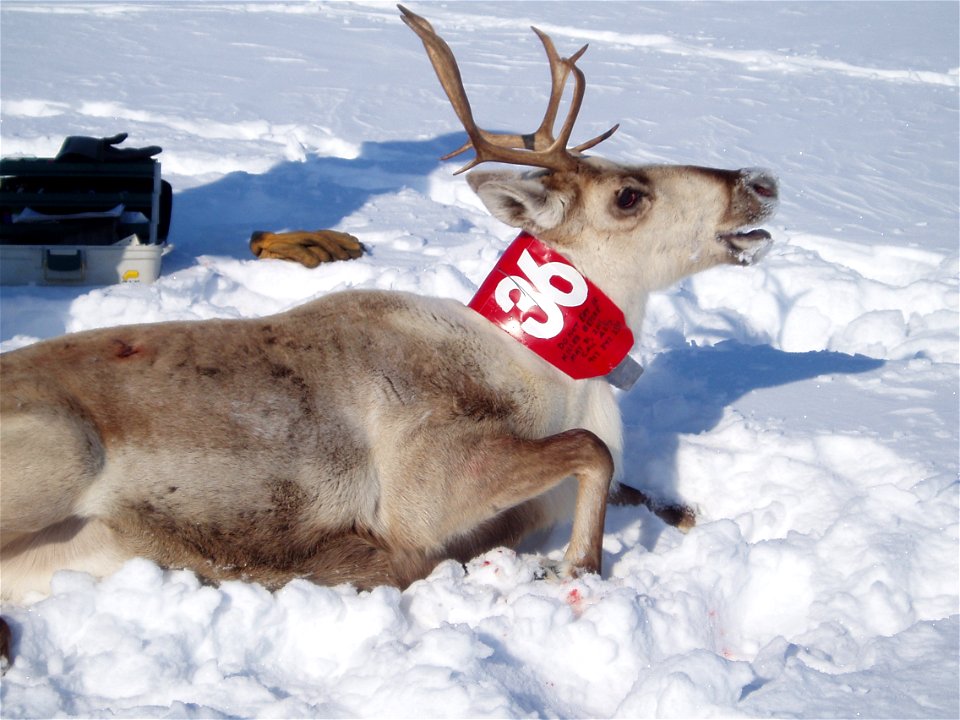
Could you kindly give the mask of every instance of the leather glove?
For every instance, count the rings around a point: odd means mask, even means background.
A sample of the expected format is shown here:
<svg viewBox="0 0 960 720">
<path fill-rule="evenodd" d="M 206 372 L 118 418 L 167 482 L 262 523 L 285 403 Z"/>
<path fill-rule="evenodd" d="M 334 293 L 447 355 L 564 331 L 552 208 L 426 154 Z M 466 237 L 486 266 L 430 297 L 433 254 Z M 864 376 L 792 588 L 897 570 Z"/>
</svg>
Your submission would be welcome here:
<svg viewBox="0 0 960 720">
<path fill-rule="evenodd" d="M 57 162 L 74 162 L 129 161 L 148 160 L 163 151 L 160 146 L 149 146 L 142 148 L 115 148 L 128 137 L 127 133 L 120 133 L 114 136 L 105 138 L 99 138 L 80 136 L 70 136 L 65 139 L 56 157 Z"/>
<path fill-rule="evenodd" d="M 260 259 L 274 258 L 298 262 L 309 268 L 314 268 L 321 263 L 359 258 L 363 253 L 364 247 L 356 237 L 342 232 L 331 230 L 319 230 L 317 231 L 299 231 L 279 232 L 257 231 L 252 234 L 250 242 L 251 251 Z"/>
</svg>

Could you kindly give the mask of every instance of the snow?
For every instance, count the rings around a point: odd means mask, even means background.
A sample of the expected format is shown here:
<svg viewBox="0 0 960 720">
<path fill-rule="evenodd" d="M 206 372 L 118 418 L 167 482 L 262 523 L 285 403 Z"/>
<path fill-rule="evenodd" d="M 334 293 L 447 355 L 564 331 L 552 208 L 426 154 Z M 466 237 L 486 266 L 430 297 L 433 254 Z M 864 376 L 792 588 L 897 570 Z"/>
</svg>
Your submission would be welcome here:
<svg viewBox="0 0 960 720">
<path fill-rule="evenodd" d="M 240 583 L 203 587 L 192 574 L 136 560 L 102 582 L 74 572 L 57 576 L 51 596 L 1 608 L 14 630 L 16 661 L 2 680 L 2 716 L 191 717 L 417 716 L 522 717 L 958 717 L 958 643 L 958 368 L 958 11 L 957 3 L 409 3 L 437 26 L 455 49 L 482 125 L 530 130 L 547 95 L 544 61 L 529 24 L 551 33 L 562 53 L 591 42 L 583 62 L 589 88 L 574 140 L 623 124 L 600 153 L 616 160 L 775 168 L 782 180 L 783 207 L 771 227 L 776 243 L 760 265 L 714 269 L 653 297 L 635 355 L 647 372 L 623 399 L 627 482 L 698 508 L 699 525 L 684 535 L 642 509 L 611 508 L 604 538 L 604 574 L 561 583 L 534 580 L 538 553 L 559 557 L 569 525 L 516 553 L 498 549 L 464 566 L 447 562 L 403 592 L 386 588 L 367 593 L 295 582 L 275 593 Z M 130 133 L 129 145 L 162 145 L 163 175 L 175 185 L 172 244 L 158 283 L 100 288 L 3 287 L 0 348 L 5 351 L 69 331 L 134 322 L 265 315 L 345 287 L 394 288 L 467 300 L 514 234 L 489 217 L 442 156 L 463 137 L 418 43 L 391 3 L 37 2 L 2 3 L 2 153 L 49 156 L 67 135 Z M 371 250 L 363 259 L 309 270 L 279 261 L 256 261 L 245 246 L 252 230 L 331 227 L 356 234 Z"/>
</svg>

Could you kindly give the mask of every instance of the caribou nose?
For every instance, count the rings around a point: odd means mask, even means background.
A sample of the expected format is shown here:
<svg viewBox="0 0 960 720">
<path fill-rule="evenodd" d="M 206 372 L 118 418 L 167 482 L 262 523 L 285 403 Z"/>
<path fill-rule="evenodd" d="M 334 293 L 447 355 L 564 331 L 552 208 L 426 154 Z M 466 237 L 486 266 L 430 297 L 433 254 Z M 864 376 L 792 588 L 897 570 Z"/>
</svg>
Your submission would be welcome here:
<svg viewBox="0 0 960 720">
<path fill-rule="evenodd" d="M 740 171 L 744 185 L 760 199 L 767 202 L 776 202 L 779 198 L 779 182 L 776 176 L 769 170 L 758 168 L 748 168 Z"/>
</svg>

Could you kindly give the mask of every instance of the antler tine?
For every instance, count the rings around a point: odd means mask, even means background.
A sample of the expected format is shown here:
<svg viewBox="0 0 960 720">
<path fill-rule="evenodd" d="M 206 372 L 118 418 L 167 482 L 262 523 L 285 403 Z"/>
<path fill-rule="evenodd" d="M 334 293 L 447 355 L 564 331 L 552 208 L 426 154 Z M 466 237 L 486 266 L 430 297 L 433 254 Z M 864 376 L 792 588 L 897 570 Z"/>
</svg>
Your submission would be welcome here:
<svg viewBox="0 0 960 720">
<path fill-rule="evenodd" d="M 437 34 L 430 23 L 424 18 L 401 5 L 397 5 L 402 14 L 402 19 L 421 39 L 439 80 L 450 101 L 453 108 L 468 134 L 472 139 L 471 129 L 476 127 L 470 106 L 455 58 L 447 43 Z"/>
<path fill-rule="evenodd" d="M 485 161 L 495 159 L 522 164 L 526 164 L 523 160 L 495 157 L 489 151 L 502 143 L 501 150 L 509 150 L 521 142 L 519 136 L 501 139 L 491 133 L 485 132 L 476 125 L 455 57 L 448 45 L 436 32 L 426 19 L 414 13 L 402 5 L 397 5 L 402 14 L 402 19 L 421 39 L 442 87 L 469 137 L 468 142 L 455 151 L 446 155 L 441 159 L 449 159 L 473 147 L 477 156 L 466 165 L 457 170 L 457 174 L 464 172 Z"/>
<path fill-rule="evenodd" d="M 553 134 L 557 114 L 565 86 L 571 70 L 575 68 L 575 62 L 587 49 L 586 44 L 576 53 L 568 59 L 561 58 L 556 50 L 551 38 L 545 33 L 535 27 L 530 27 L 541 41 L 548 59 L 552 81 L 551 92 L 547 108 L 540 126 L 533 134 L 534 144 L 533 149 L 540 149 L 544 145 L 553 145 L 556 141 Z M 571 105 L 571 113 L 576 108 Z"/>
<path fill-rule="evenodd" d="M 476 153 L 475 158 L 455 172 L 459 174 L 487 161 L 546 168 L 551 170 L 572 169 L 579 163 L 579 152 L 594 146 L 612 135 L 618 126 L 613 127 L 605 133 L 570 150 L 566 146 L 579 113 L 585 89 L 585 76 L 575 64 L 588 47 L 583 47 L 568 59 L 559 56 L 549 36 L 536 28 L 532 28 L 541 40 L 550 63 L 551 79 L 551 94 L 543 120 L 537 130 L 527 135 L 496 133 L 486 131 L 476 126 L 455 57 L 447 44 L 435 31 L 429 21 L 398 4 L 404 21 L 421 39 L 440 82 L 469 138 L 468 142 L 458 149 L 444 156 L 444 160 L 459 155 L 472 147 Z M 568 76 L 572 71 L 575 78 L 575 88 L 569 111 L 558 138 L 553 137 L 553 128 Z"/>
<path fill-rule="evenodd" d="M 587 49 L 586 45 L 568 60 L 562 59 L 557 52 L 550 37 L 535 27 L 530 27 L 541 40 L 548 58 L 551 75 L 551 92 L 546 111 L 539 127 L 533 132 L 525 135 L 515 134 L 494 133 L 478 128 L 479 132 L 485 141 L 502 148 L 523 148 L 529 151 L 545 151 L 556 143 L 553 133 L 558 109 L 572 64 Z M 441 158 L 448 159 L 464 152 L 473 146 L 469 141 L 458 149 Z"/>
<path fill-rule="evenodd" d="M 534 32 L 540 37 L 549 58 L 554 79 L 554 86 L 547 112 L 541 127 L 537 132 L 547 131 L 546 137 L 551 137 L 549 133 L 554 125 L 557 111 L 567 77 L 572 69 L 575 79 L 575 92 L 568 115 L 557 142 L 562 141 L 563 147 L 566 146 L 579 113 L 585 90 L 585 75 L 575 64 L 588 48 L 587 43 L 571 56 L 565 59 L 560 58 L 549 36 L 534 27 Z M 569 150 L 572 155 L 578 155 L 612 136 L 620 128 L 618 123 L 605 132 Z M 555 69 L 559 64 L 563 67 L 561 83 L 557 84 L 556 79 L 558 74 Z"/>
<path fill-rule="evenodd" d="M 605 132 L 589 140 L 582 143 L 571 149 L 571 152 L 575 154 L 580 154 L 612 136 L 620 127 L 619 122 Z"/>
<path fill-rule="evenodd" d="M 544 117 L 536 131 L 525 135 L 493 133 L 478 127 L 477 131 L 486 143 L 505 149 L 523 149 L 523 164 L 555 168 L 572 166 L 576 161 L 565 148 L 580 109 L 585 88 L 585 78 L 575 64 L 588 48 L 586 44 L 569 58 L 561 58 L 549 36 L 538 28 L 530 27 L 541 41 L 548 59 L 551 77 L 551 91 Z M 567 81 L 571 71 L 575 73 L 576 83 L 573 101 L 559 138 L 555 138 L 553 133 L 559 107 Z M 448 159 L 476 146 L 471 140 L 442 159 Z M 468 170 L 483 161 L 482 156 L 476 158 L 457 172 Z M 590 148 L 605 138 L 591 140 Z"/>
</svg>

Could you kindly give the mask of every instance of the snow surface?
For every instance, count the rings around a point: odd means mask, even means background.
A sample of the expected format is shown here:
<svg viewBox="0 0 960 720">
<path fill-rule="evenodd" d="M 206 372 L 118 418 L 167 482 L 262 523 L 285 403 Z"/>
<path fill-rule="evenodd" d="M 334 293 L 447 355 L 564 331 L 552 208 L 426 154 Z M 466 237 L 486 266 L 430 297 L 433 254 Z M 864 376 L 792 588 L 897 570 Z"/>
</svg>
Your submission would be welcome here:
<svg viewBox="0 0 960 720">
<path fill-rule="evenodd" d="M 604 541 L 605 574 L 563 583 L 535 581 L 536 555 L 495 550 L 464 567 L 448 562 L 404 592 L 385 588 L 366 593 L 295 582 L 273 594 L 253 585 L 202 586 L 192 574 L 135 561 L 102 582 L 71 572 L 57 576 L 52 595 L 27 606 L 3 605 L 14 631 L 17 660 L 2 680 L 2 717 L 609 716 L 959 717 L 958 704 L 958 11 L 958 3 L 409 3 L 441 29 L 457 53 L 482 125 L 531 130 L 546 96 L 546 71 L 531 23 L 551 33 L 563 53 L 589 40 L 587 96 L 575 140 L 623 124 L 601 153 L 617 160 L 774 168 L 782 178 L 783 208 L 771 227 L 777 244 L 756 268 L 718 268 L 653 297 L 636 355 L 648 372 L 623 400 L 627 482 L 697 506 L 700 524 L 685 536 L 639 509 L 612 508 Z M 129 132 L 131 145 L 161 144 L 164 176 L 176 187 L 171 252 L 158 283 L 97 288 L 3 287 L 1 348 L 8 350 L 66 332 L 130 322 L 264 315 L 346 287 L 392 288 L 467 299 L 514 233 L 491 219 L 440 155 L 461 144 L 461 132 L 416 39 L 389 3 L 2 3 L 2 154 L 53 155 L 66 135 Z M 371 249 L 362 260 L 313 269 L 249 257 L 246 242 L 252 229 L 335 227 L 355 234 Z M 561 555 L 568 525 L 532 550 Z"/>
</svg>

